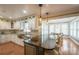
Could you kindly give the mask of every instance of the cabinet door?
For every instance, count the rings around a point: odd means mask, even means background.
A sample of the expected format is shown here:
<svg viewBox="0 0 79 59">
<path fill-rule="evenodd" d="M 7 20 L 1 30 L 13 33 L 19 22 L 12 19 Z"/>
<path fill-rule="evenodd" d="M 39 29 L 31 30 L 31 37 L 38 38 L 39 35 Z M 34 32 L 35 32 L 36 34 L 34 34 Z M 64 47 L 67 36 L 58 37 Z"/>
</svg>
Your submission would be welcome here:
<svg viewBox="0 0 79 59">
<path fill-rule="evenodd" d="M 36 48 L 32 46 L 28 45 L 26 45 L 26 55 L 36 55 Z"/>
</svg>

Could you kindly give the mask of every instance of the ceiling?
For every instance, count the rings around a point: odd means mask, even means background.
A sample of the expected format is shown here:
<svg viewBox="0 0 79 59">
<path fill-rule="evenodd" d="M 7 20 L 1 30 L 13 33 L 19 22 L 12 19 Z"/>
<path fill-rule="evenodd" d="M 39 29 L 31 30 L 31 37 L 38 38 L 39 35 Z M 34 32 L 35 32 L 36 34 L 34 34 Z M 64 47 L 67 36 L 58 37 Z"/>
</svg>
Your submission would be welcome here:
<svg viewBox="0 0 79 59">
<path fill-rule="evenodd" d="M 0 17 L 4 18 L 15 19 L 20 17 L 29 16 L 35 15 L 38 16 L 40 15 L 40 6 L 39 8 L 38 4 L 0 4 Z M 67 13 L 79 11 L 79 4 L 44 4 L 42 7 L 42 11 L 41 14 L 42 12 L 42 17 L 46 17 L 46 12 L 50 13 L 47 15 L 49 16 L 53 16 L 64 13 Z"/>
</svg>

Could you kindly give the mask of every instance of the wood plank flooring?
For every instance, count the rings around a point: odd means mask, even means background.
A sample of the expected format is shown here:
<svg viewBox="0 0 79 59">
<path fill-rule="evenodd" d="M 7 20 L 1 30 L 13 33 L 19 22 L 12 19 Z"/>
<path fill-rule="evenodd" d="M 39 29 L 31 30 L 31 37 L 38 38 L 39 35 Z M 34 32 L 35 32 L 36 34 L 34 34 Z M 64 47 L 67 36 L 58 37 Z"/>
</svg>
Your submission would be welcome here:
<svg viewBox="0 0 79 59">
<path fill-rule="evenodd" d="M 24 50 L 23 46 L 21 46 L 13 42 L 6 42 L 8 43 L 0 44 L 0 55 L 24 55 Z M 63 41 L 63 45 L 60 49 L 60 55 L 79 55 L 79 46 L 72 41 L 71 39 L 64 37 Z"/>
<path fill-rule="evenodd" d="M 63 55 L 79 55 L 79 44 L 78 46 L 75 42 L 74 44 L 74 41 L 66 37 L 64 37 L 63 41 L 63 45 L 60 50 L 60 54 Z"/>
<path fill-rule="evenodd" d="M 24 53 L 24 48 L 22 46 L 15 44 L 17 43 L 11 42 L 5 42 L 7 43 L 0 44 L 0 55 L 23 55 Z"/>
</svg>

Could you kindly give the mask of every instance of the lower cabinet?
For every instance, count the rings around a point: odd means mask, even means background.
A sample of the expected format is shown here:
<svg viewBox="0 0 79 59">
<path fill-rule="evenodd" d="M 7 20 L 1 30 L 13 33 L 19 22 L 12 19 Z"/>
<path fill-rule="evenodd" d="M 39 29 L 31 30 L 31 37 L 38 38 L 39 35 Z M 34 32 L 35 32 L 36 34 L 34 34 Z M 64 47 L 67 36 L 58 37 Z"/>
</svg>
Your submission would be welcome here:
<svg viewBox="0 0 79 59">
<path fill-rule="evenodd" d="M 25 50 L 26 54 L 27 55 L 36 55 L 36 48 L 35 47 L 30 45 L 26 45 L 25 49 L 26 47 L 26 52 Z"/>
</svg>

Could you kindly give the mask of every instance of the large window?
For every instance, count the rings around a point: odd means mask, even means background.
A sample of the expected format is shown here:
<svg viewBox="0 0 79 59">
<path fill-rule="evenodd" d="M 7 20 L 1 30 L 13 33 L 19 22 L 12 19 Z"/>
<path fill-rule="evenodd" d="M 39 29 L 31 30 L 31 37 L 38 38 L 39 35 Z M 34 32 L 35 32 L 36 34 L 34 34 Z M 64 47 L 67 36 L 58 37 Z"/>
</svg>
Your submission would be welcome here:
<svg viewBox="0 0 79 59">
<path fill-rule="evenodd" d="M 61 19 L 51 20 L 47 21 L 50 23 L 47 25 L 43 25 L 42 29 L 43 27 L 43 30 L 42 31 L 45 36 L 46 34 L 47 35 L 49 31 L 49 34 L 54 33 L 63 33 L 65 35 L 69 35 L 73 37 L 78 40 L 79 40 L 79 16 L 74 16 L 72 17 L 63 18 Z M 57 21 L 56 22 L 56 20 L 57 20 Z M 48 26 L 50 27 L 47 27 Z M 47 37 L 48 36 L 46 36 L 46 37 Z"/>
<path fill-rule="evenodd" d="M 78 39 L 78 22 L 76 21 L 72 21 L 74 22 L 70 22 L 70 36 L 74 37 L 74 38 Z"/>
<path fill-rule="evenodd" d="M 55 33 L 60 33 L 61 31 L 61 24 L 55 24 Z"/>
<path fill-rule="evenodd" d="M 63 23 L 61 29 L 62 31 L 60 32 L 66 35 L 68 35 L 68 23 Z"/>
<path fill-rule="evenodd" d="M 73 32 L 74 26 L 73 28 L 73 23 L 70 23 L 70 35 L 73 36 Z"/>
<path fill-rule="evenodd" d="M 24 21 L 20 21 L 20 29 L 23 30 L 24 28 Z"/>
<path fill-rule="evenodd" d="M 56 32 L 55 31 L 55 25 L 54 24 L 50 24 L 49 27 L 49 34 Z"/>
<path fill-rule="evenodd" d="M 25 31 L 29 29 L 32 30 L 36 29 L 35 28 L 35 22 L 36 18 L 34 17 L 30 17 L 32 18 L 27 18 L 26 20 L 22 20 L 15 22 L 14 26 L 15 24 L 15 28 L 17 28 Z"/>
<path fill-rule="evenodd" d="M 46 21 L 43 21 L 42 24 L 42 30 L 41 28 L 42 32 L 41 30 L 42 36 L 42 42 L 46 42 L 44 41 L 48 39 L 48 25 Z"/>
<path fill-rule="evenodd" d="M 77 34 L 78 32 L 77 36 L 79 40 L 79 21 L 78 21 L 77 25 L 78 23 L 77 27 L 78 26 L 77 32 L 78 30 Z"/>
<path fill-rule="evenodd" d="M 30 27 L 28 22 L 25 22 L 24 25 L 25 25 L 24 28 L 24 32 L 26 32 L 30 30 Z"/>
<path fill-rule="evenodd" d="M 49 30 L 50 28 L 49 33 L 62 33 L 66 35 L 68 35 L 68 23 L 61 23 L 57 24 L 49 24 Z"/>
<path fill-rule="evenodd" d="M 76 23 L 75 21 L 73 26 L 74 28 L 73 27 L 74 31 L 73 29 L 74 34 L 74 37 L 77 37 L 76 32 L 77 32 Z"/>
</svg>

